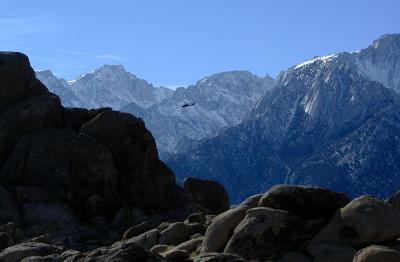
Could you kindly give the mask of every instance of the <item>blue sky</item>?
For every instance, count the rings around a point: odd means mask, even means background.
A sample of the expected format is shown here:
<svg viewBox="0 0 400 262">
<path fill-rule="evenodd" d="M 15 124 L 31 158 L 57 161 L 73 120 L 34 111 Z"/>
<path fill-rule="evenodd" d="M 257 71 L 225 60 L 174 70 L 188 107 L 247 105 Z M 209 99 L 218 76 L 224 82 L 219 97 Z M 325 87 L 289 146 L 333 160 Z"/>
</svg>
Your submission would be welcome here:
<svg viewBox="0 0 400 262">
<path fill-rule="evenodd" d="M 28 54 L 35 69 L 50 69 L 59 76 L 70 80 L 103 64 L 123 64 L 127 70 L 157 85 L 174 86 L 191 84 L 203 77 L 217 72 L 240 69 L 249 70 L 258 75 L 275 75 L 290 66 L 318 55 L 323 55 L 341 51 L 357 50 L 368 45 L 376 38 L 385 33 L 400 33 L 400 1 L 394 0 L 218 0 L 115 0 L 111 1 L 99 0 L 35 0 L 0 0 L 0 49 L 20 51 Z"/>
</svg>

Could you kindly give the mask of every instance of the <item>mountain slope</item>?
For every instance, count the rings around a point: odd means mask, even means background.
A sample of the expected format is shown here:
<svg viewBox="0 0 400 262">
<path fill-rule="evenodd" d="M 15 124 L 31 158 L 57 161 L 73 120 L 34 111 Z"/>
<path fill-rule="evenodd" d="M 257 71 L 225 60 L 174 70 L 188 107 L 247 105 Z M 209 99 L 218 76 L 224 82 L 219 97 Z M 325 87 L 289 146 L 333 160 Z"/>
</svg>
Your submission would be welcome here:
<svg viewBox="0 0 400 262">
<path fill-rule="evenodd" d="M 66 80 L 61 78 L 57 78 L 50 70 L 41 70 L 35 72 L 37 78 L 44 84 L 49 87 L 49 90 L 54 93 L 58 94 L 61 100 L 63 105 L 69 107 L 78 107 L 83 105 L 82 101 L 75 93 L 71 88 Z"/>
<path fill-rule="evenodd" d="M 207 137 L 214 136 L 221 130 L 228 127 L 239 124 L 243 119 L 249 110 L 267 90 L 271 89 L 274 81 L 271 77 L 260 78 L 246 71 L 232 71 L 217 74 L 203 78 L 194 85 L 187 88 L 178 88 L 171 97 L 151 107 L 140 115 L 145 120 L 146 124 L 155 136 L 160 151 L 163 153 L 167 152 L 172 153 L 180 149 L 185 148 L 188 143 Z M 138 113 L 135 105 L 122 108 L 121 110 L 135 114 Z M 188 102 L 196 102 L 195 106 L 184 108 L 180 106 Z"/>
<path fill-rule="evenodd" d="M 153 86 L 146 81 L 138 78 L 134 75 L 126 71 L 122 65 L 105 65 L 98 68 L 92 72 L 78 77 L 76 80 L 70 81 L 70 86 L 74 91 L 82 100 L 84 106 L 89 108 L 94 107 L 110 107 L 118 109 L 131 103 L 135 103 L 143 108 L 147 108 L 154 104 L 159 102 L 172 95 L 172 90 L 163 87 L 157 88 Z"/>
<path fill-rule="evenodd" d="M 319 57 L 288 69 L 285 73 L 280 75 L 274 88 L 268 95 L 263 97 L 241 125 L 230 128 L 213 139 L 205 141 L 189 152 L 173 157 L 168 161 L 180 178 L 183 174 L 216 179 L 225 184 L 233 199 L 237 201 L 253 193 L 260 192 L 275 184 L 282 183 L 294 183 L 320 185 L 339 190 L 343 190 L 352 195 L 367 193 L 386 196 L 396 189 L 400 181 L 400 127 L 399 123 L 400 107 L 397 80 L 400 52 L 399 43 L 400 35 L 386 35 L 376 40 L 369 48 L 356 52 Z M 366 74 L 364 65 L 374 60 L 373 67 L 369 67 L 371 74 Z M 377 82 L 377 75 L 381 76 Z"/>
</svg>

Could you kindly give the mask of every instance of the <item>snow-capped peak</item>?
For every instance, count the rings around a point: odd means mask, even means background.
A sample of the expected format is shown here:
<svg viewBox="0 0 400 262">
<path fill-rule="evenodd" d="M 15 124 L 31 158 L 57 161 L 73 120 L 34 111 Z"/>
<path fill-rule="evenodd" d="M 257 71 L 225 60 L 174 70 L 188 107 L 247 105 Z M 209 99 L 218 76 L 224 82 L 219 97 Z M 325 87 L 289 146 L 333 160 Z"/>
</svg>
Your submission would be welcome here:
<svg viewBox="0 0 400 262">
<path fill-rule="evenodd" d="M 295 66 L 295 69 L 297 69 L 316 62 L 318 61 L 321 61 L 325 63 L 330 61 L 339 55 L 335 54 L 330 54 L 332 55 L 321 56 L 317 57 L 302 63 Z"/>
</svg>

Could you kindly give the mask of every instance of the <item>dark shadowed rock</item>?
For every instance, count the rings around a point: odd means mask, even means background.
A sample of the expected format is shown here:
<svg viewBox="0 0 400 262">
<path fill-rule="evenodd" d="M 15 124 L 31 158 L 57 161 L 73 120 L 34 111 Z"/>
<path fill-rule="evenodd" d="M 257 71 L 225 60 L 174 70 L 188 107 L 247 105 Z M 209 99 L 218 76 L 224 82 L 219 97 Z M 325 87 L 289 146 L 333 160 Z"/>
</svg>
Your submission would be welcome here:
<svg viewBox="0 0 400 262">
<path fill-rule="evenodd" d="M 9 233 L 5 232 L 1 232 L 0 235 L 0 252 L 6 248 L 14 244 L 14 242 L 13 238 Z"/>
<path fill-rule="evenodd" d="M 189 192 L 193 197 L 195 202 L 205 207 L 210 210 L 214 214 L 219 214 L 229 209 L 230 205 L 229 201 L 229 197 L 226 190 L 223 185 L 215 181 L 208 180 L 204 180 L 192 177 L 187 177 L 183 182 L 183 186 L 185 190 Z"/>
<path fill-rule="evenodd" d="M 396 192 L 391 196 L 390 197 L 387 201 L 389 204 L 393 205 L 396 209 L 400 210 L 400 190 Z"/>
<path fill-rule="evenodd" d="M 65 260 L 65 262 L 101 262 L 105 261 L 110 262 L 131 262 L 135 261 L 139 262 L 159 262 L 166 261 L 161 257 L 151 253 L 140 247 L 134 244 L 130 243 L 122 243 L 124 244 L 119 244 L 108 247 L 96 249 L 85 253 L 81 253 L 70 257 Z"/>
<path fill-rule="evenodd" d="M 32 256 L 44 256 L 52 254 L 58 254 L 62 252 L 62 248 L 57 246 L 34 242 L 26 242 L 18 245 L 12 246 L 5 249 L 0 253 L 0 261 L 13 262 L 19 262 L 23 259 Z"/>
<path fill-rule="evenodd" d="M 246 216 L 236 228 L 223 253 L 233 253 L 241 256 L 247 259 L 278 259 L 288 252 L 296 252 L 301 251 L 302 247 L 309 241 L 318 229 L 317 224 L 311 223 L 300 218 L 292 213 L 285 211 L 262 207 L 259 207 L 248 210 Z"/>
<path fill-rule="evenodd" d="M 305 219 L 315 219 L 319 218 L 330 219 L 333 214 L 340 208 L 346 205 L 349 201 L 348 197 L 344 194 L 335 192 L 325 189 L 313 187 L 290 185 L 278 185 L 273 187 L 264 194 L 260 200 L 259 205 L 261 207 L 267 207 L 289 211 Z"/>
<path fill-rule="evenodd" d="M 10 221 L 18 222 L 18 207 L 16 202 L 13 196 L 4 188 L 0 186 L 0 223 L 4 224 Z"/>
<path fill-rule="evenodd" d="M 78 133 L 79 133 L 83 124 L 89 121 L 96 116 L 101 113 L 108 110 L 111 110 L 111 108 L 88 109 L 83 108 L 65 108 L 63 111 L 63 115 L 64 123 L 66 127 L 71 129 Z"/>
<path fill-rule="evenodd" d="M 47 94 L 28 98 L 15 104 L 11 105 L 0 114 L 0 166 L 2 166 L 10 153 L 15 144 L 22 135 L 31 133 L 40 128 L 58 128 L 62 127 L 61 103 L 58 97 L 54 95 Z"/>
<path fill-rule="evenodd" d="M 277 261 L 281 262 L 311 262 L 312 260 L 311 258 L 304 254 L 295 252 L 290 252 L 286 254 L 279 260 Z"/>
<path fill-rule="evenodd" d="M 36 79 L 34 71 L 30 66 L 29 60 L 27 56 L 23 54 L 14 52 L 0 52 L 0 111 L 10 105 L 22 100 L 27 97 L 47 93 L 47 89 L 41 82 Z"/>
<path fill-rule="evenodd" d="M 360 250 L 354 257 L 353 262 L 396 262 L 400 261 L 400 252 L 396 250 L 392 249 L 388 247 L 376 245 L 372 245 L 370 246 Z"/>
<path fill-rule="evenodd" d="M 244 259 L 239 256 L 233 254 L 213 253 L 206 253 L 193 258 L 192 257 L 193 262 L 245 262 L 248 261 Z"/>
<path fill-rule="evenodd" d="M 87 200 L 90 196 L 95 194 L 103 196 L 106 200 L 110 198 L 114 189 L 115 179 L 117 175 L 112 156 L 108 149 L 91 138 L 86 136 L 79 136 L 71 130 L 44 129 L 23 138 L 18 142 L 1 173 L 1 182 L 10 185 L 15 185 L 22 184 L 39 187 L 68 203 L 81 212 L 84 212 Z"/>
<path fill-rule="evenodd" d="M 187 262 L 189 258 L 189 255 L 187 251 L 183 250 L 172 250 L 170 251 L 169 251 L 162 255 L 166 258 L 166 259 L 172 262 Z"/>
<path fill-rule="evenodd" d="M 177 222 L 170 225 L 165 229 L 161 231 L 159 239 L 159 243 L 162 244 L 173 245 L 177 245 L 186 241 L 189 240 L 190 236 L 197 233 L 204 233 L 205 229 L 201 224 L 197 223 L 190 224 L 186 224 L 182 222 Z"/>
<path fill-rule="evenodd" d="M 151 229 L 151 225 L 147 222 L 145 221 L 128 229 L 124 234 L 122 240 L 126 240 L 139 235 L 146 232 L 147 231 Z"/>
<path fill-rule="evenodd" d="M 145 127 L 143 120 L 126 113 L 122 113 L 114 111 L 105 111 L 97 116 L 82 127 L 81 133 L 92 137 L 106 145 L 110 150 L 114 158 L 119 173 L 116 182 L 119 194 L 132 205 L 140 208 L 162 210 L 169 210 L 174 204 L 181 207 L 186 205 L 181 201 L 189 203 L 188 197 L 176 186 L 173 172 L 163 163 L 159 160 L 156 145 L 154 139 L 151 134 Z M 151 191 L 151 197 L 148 196 Z"/>
<path fill-rule="evenodd" d="M 352 262 L 354 256 L 357 252 L 357 250 L 356 249 L 349 246 L 341 245 L 335 245 L 327 244 L 322 248 L 322 252 L 316 256 L 314 258 L 313 262 Z"/>
</svg>

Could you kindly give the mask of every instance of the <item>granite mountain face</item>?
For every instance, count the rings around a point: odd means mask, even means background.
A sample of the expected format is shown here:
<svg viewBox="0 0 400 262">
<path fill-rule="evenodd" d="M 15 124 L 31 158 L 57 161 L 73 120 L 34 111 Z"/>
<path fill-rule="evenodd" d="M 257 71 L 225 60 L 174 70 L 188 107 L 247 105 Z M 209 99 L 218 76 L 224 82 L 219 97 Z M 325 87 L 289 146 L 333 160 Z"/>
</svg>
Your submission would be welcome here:
<svg viewBox="0 0 400 262">
<path fill-rule="evenodd" d="M 36 72 L 38 79 L 48 86 L 50 90 L 60 95 L 63 105 L 68 106 L 78 106 L 87 108 L 108 107 L 118 109 L 131 103 L 135 103 L 143 108 L 147 108 L 154 104 L 159 102 L 173 94 L 172 90 L 163 87 L 157 88 L 145 81 L 126 71 L 122 65 L 104 65 L 91 72 L 80 76 L 76 79 L 68 82 L 66 80 L 57 78 L 48 70 Z M 63 93 L 72 93 L 80 99 L 79 103 L 74 102 L 69 96 Z"/>
<path fill-rule="evenodd" d="M 273 84 L 273 79 L 269 77 L 261 78 L 254 75 L 246 71 L 234 71 L 216 74 L 202 79 L 194 85 L 187 88 L 177 88 L 171 98 L 166 99 L 144 111 L 138 112 L 136 105 L 130 105 L 121 109 L 124 111 L 139 115 L 145 120 L 147 126 L 152 132 L 156 139 L 161 155 L 165 153 L 176 153 L 180 151 L 185 151 L 200 139 L 215 136 L 220 131 L 231 126 L 239 124 L 259 98 L 269 90 Z M 196 102 L 196 106 L 183 108 L 180 106 L 188 102 Z"/>
<path fill-rule="evenodd" d="M 261 78 L 246 71 L 235 71 L 216 74 L 202 79 L 195 84 L 186 88 L 178 88 L 174 91 L 164 87 L 156 87 L 128 72 L 122 66 L 114 65 L 105 65 L 90 73 L 80 76 L 76 80 L 68 81 L 56 77 L 49 71 L 36 71 L 37 77 L 53 92 L 58 93 L 64 106 L 76 106 L 88 108 L 109 107 L 133 114 L 145 120 L 147 126 L 155 137 L 160 154 L 162 156 L 180 151 L 185 151 L 199 140 L 208 137 L 215 136 L 220 130 L 240 123 L 249 111 L 266 91 L 272 88 L 274 80 L 268 76 Z M 188 108 L 180 108 L 185 102 L 196 102 L 196 106 Z"/>
<path fill-rule="evenodd" d="M 275 87 L 257 103 L 244 122 L 223 132 L 216 137 L 202 142 L 193 150 L 170 158 L 168 162 L 180 178 L 184 173 L 199 177 L 216 179 L 225 185 L 234 201 L 238 201 L 253 193 L 261 192 L 273 185 L 283 183 L 318 185 L 347 192 L 351 196 L 367 193 L 385 197 L 397 189 L 400 179 L 400 104 L 399 95 L 400 35 L 384 35 L 367 48 L 357 52 L 343 53 L 316 58 L 290 68 L 278 77 Z"/>
</svg>

